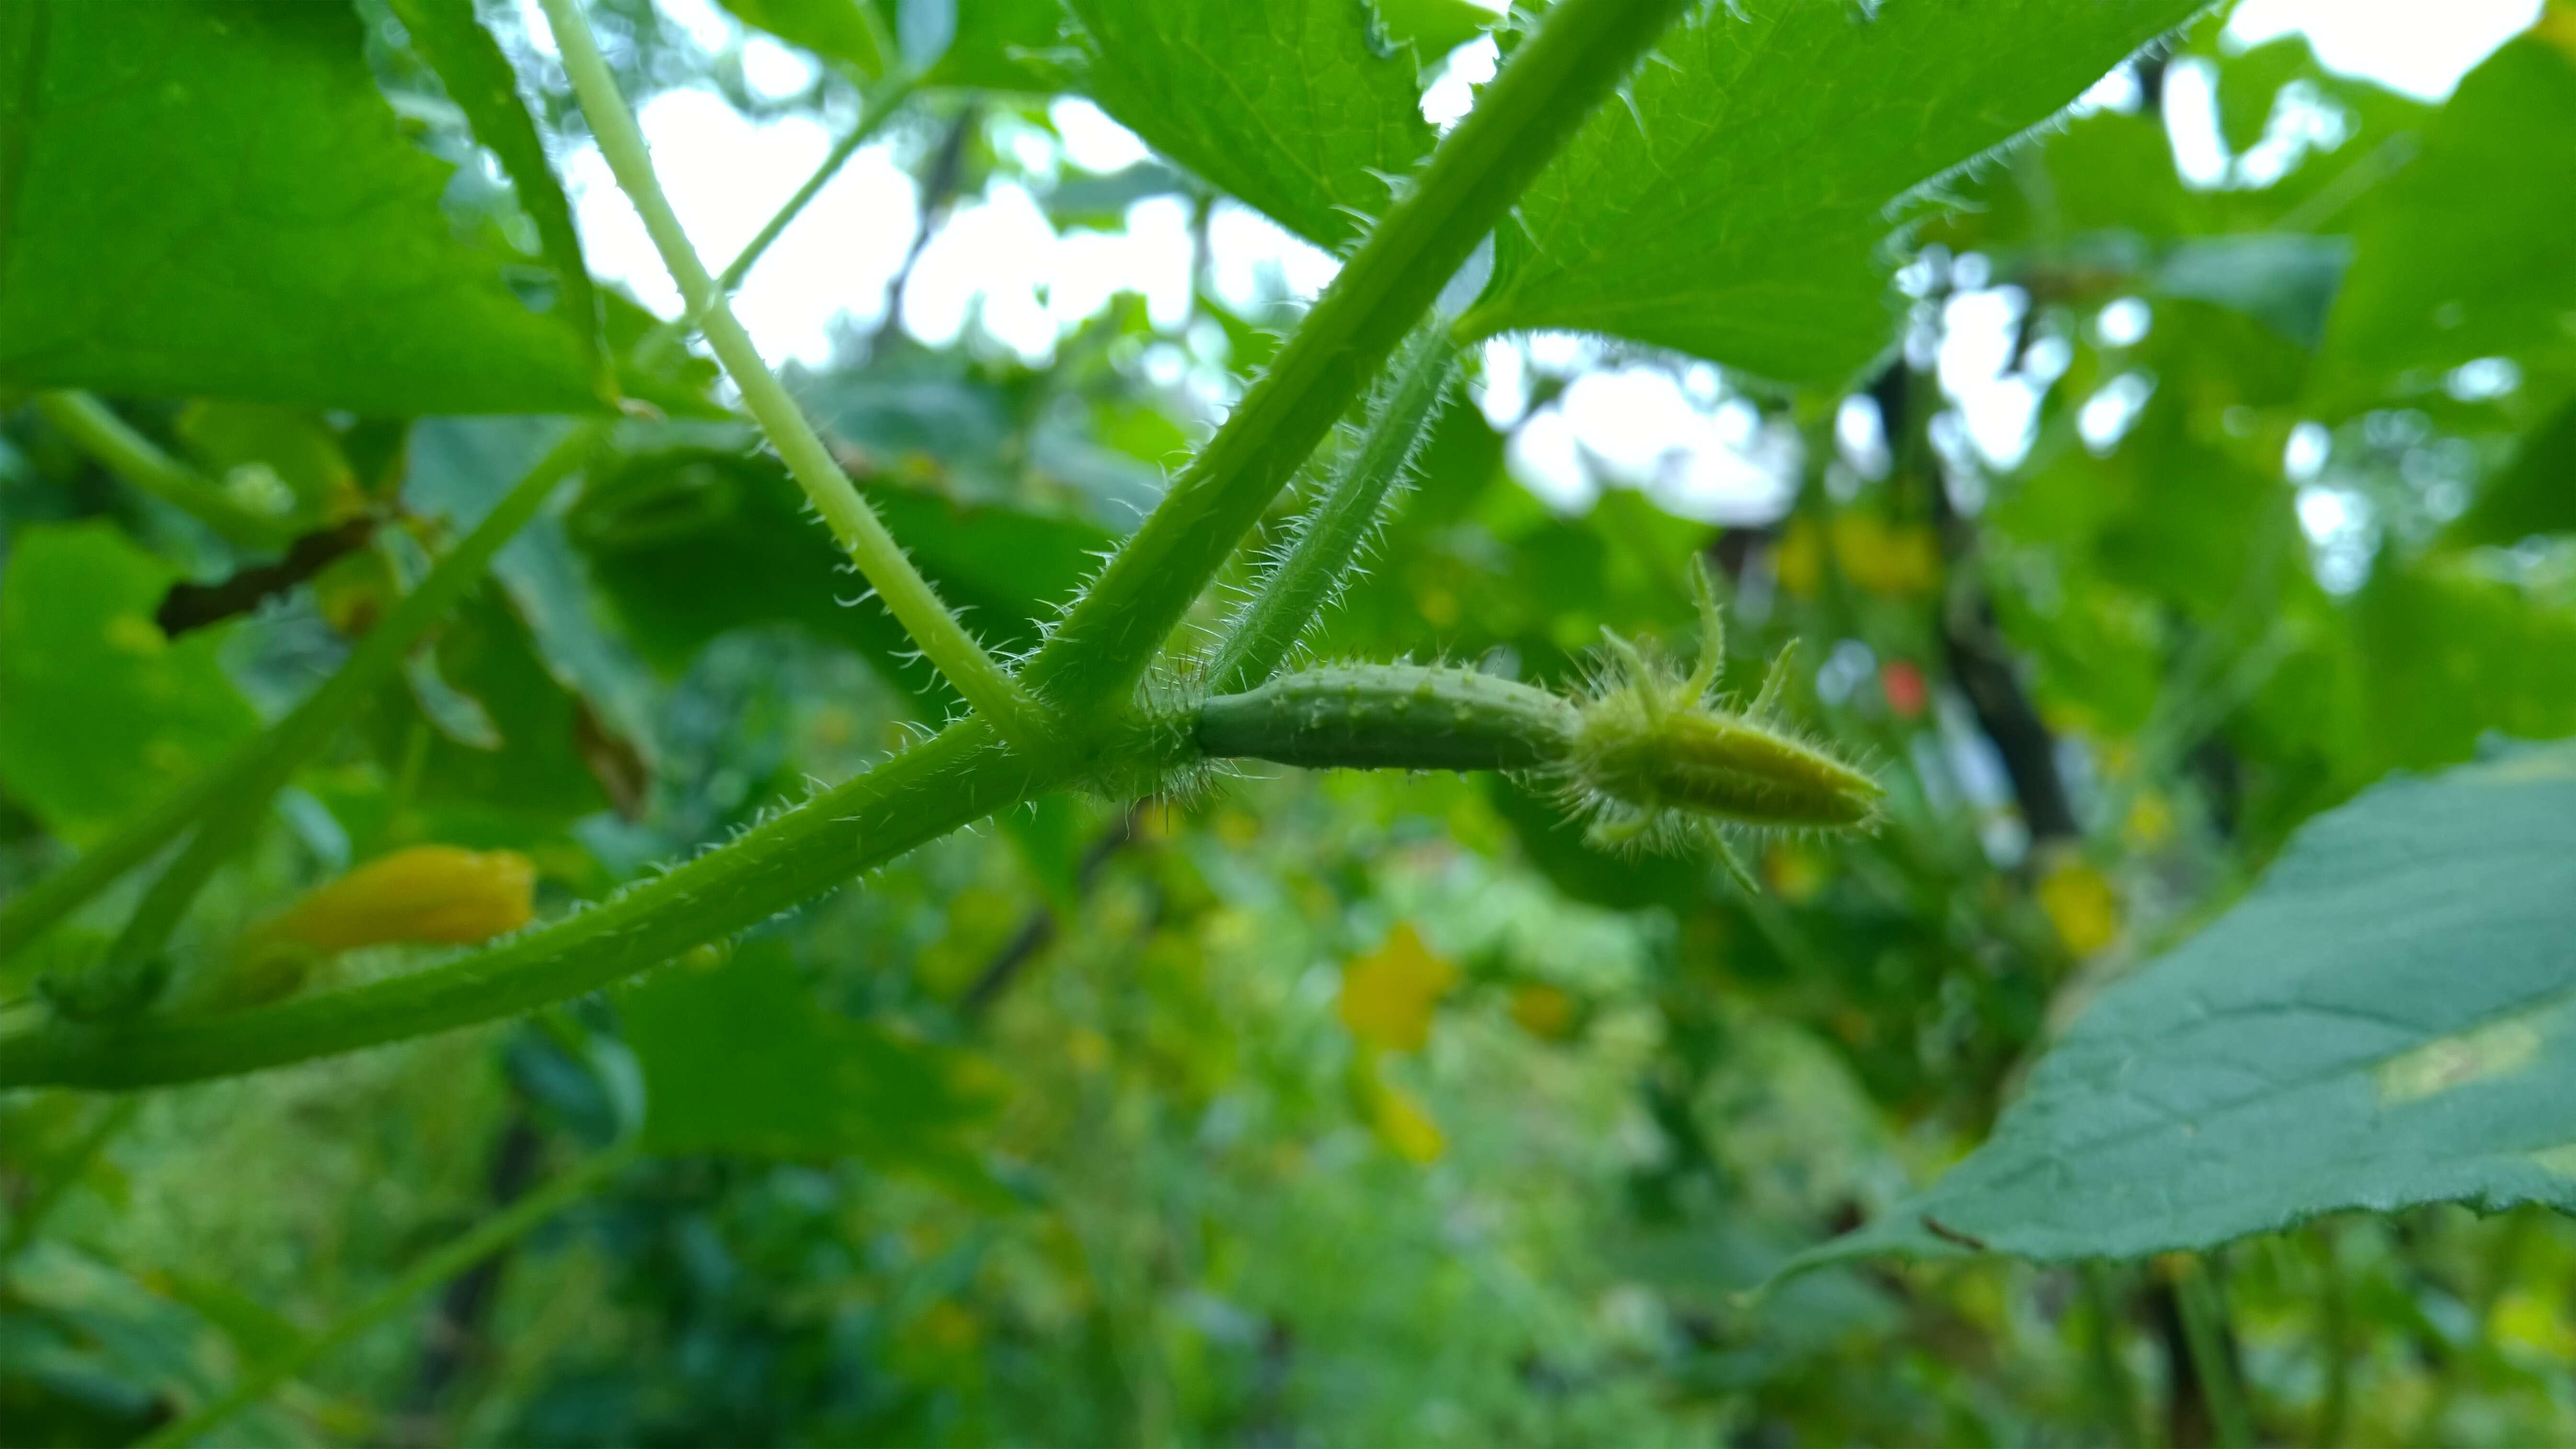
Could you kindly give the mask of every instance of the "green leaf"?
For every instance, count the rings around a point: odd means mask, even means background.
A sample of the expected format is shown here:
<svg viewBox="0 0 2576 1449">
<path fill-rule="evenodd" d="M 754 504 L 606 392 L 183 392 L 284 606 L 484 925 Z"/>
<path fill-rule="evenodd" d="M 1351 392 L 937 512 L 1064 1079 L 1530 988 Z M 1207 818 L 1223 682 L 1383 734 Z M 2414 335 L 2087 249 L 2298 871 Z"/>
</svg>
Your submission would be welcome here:
<svg viewBox="0 0 2576 1449">
<path fill-rule="evenodd" d="M 432 649 L 414 658 L 406 680 L 387 685 L 364 715 L 362 725 L 391 778 L 406 780 L 414 801 L 423 806 L 459 807 L 516 831 L 553 826 L 605 809 L 612 803 L 600 775 L 623 783 L 639 770 L 632 747 L 613 734 L 587 702 L 550 671 L 524 621 L 507 597 L 489 586 L 468 599 L 439 631 Z M 465 844 L 515 843 L 512 834 L 464 837 L 449 829 L 441 834 Z"/>
<path fill-rule="evenodd" d="M 561 292 L 560 312 L 579 335 L 593 370 L 607 367 L 601 343 L 601 304 L 586 264 L 570 206 L 549 161 L 541 137 L 520 96 L 516 74 L 497 43 L 476 18 L 471 0 L 389 0 L 389 5 L 454 102 L 467 116 L 477 140 L 498 157 L 514 188 L 519 205 L 535 226 L 543 255 Z"/>
<path fill-rule="evenodd" d="M 1418 63 L 1429 64 L 1445 58 L 1451 51 L 1495 26 L 1502 18 L 1496 11 L 1468 0 L 1370 0 L 1381 31 L 1390 44 L 1414 44 Z"/>
<path fill-rule="evenodd" d="M 2490 355 L 2565 361 L 2576 357 L 2576 171 L 2576 55 L 2538 37 L 2509 42 L 2469 75 L 2427 129 L 2419 157 L 2374 194 L 2357 229 L 2354 262 L 2329 326 L 2329 346 L 2343 389 L 2376 396 L 2392 373 L 2449 367 Z"/>
<path fill-rule="evenodd" d="M 1414 64 L 1379 53 L 1362 0 L 1282 0 L 1269 4 L 1203 4 L 1196 0 L 1069 0 L 1088 61 L 1081 83 L 1100 105 L 1159 151 L 1316 244 L 1337 249 L 1352 241 L 1390 202 L 1389 179 L 1409 173 L 1436 138 L 1422 115 Z"/>
<path fill-rule="evenodd" d="M 1747 0 L 1676 27 L 1629 87 L 1627 104 L 1606 106 L 1519 201 L 1519 225 L 1502 228 L 1496 282 L 1460 325 L 1470 335 L 1543 327 L 1596 331 L 1683 350 L 1778 381 L 1840 386 L 1870 363 L 1894 335 L 1887 242 L 1918 188 L 2048 119 L 2132 50 L 2200 9 L 2197 0 L 1997 0 L 1977 6 L 1893 3 L 1880 8 L 1793 0 Z"/>
<path fill-rule="evenodd" d="M 2483 733 L 2494 731 L 2526 738 L 2554 738 L 2576 731 L 2576 609 L 2551 605 L 2533 592 L 2482 574 L 2456 559 L 2434 558 L 2404 568 L 2385 563 L 2353 601 L 2353 649 L 2361 665 L 2364 690 L 2361 718 L 2380 767 L 2421 768 L 2463 760 Z"/>
<path fill-rule="evenodd" d="M 2186 944 L 2104 992 L 2039 1063 L 1989 1141 L 1931 1188 L 1860 1231 L 1804 1255 L 1801 1265 L 1886 1251 L 1943 1256 L 1973 1245 L 2044 1261 L 2201 1249 L 2330 1211 L 2456 1201 L 2492 1210 L 2534 1200 L 2576 1210 L 2576 935 L 2576 744 L 2519 750 L 2430 779 L 2397 779 L 2310 823 L 2247 898 Z"/>
<path fill-rule="evenodd" d="M 2511 465 L 2482 484 L 2475 501 L 2450 530 L 2449 539 L 2458 543 L 2510 545 L 2537 534 L 2576 532 L 2576 404 L 2569 404 L 2526 436 Z"/>
<path fill-rule="evenodd" d="M 773 939 L 748 944 L 723 966 L 670 968 L 619 999 L 628 1039 L 643 1067 L 648 1101 L 643 1144 L 659 1153 L 715 1152 L 813 1161 L 856 1155 L 876 1165 L 971 1167 L 955 1136 L 985 1114 L 985 1100 L 966 1057 L 841 1016 L 817 1001 L 781 942 Z"/>
<path fill-rule="evenodd" d="M 0 747 L 0 781 L 56 835 L 79 845 L 95 842 L 126 816 L 209 767 L 258 724 L 257 716 L 223 671 L 217 658 L 225 630 L 201 630 L 172 642 L 152 618 L 176 572 L 103 522 L 31 526 L 15 536 L 0 599 Z"/>
<path fill-rule="evenodd" d="M 0 191 L 0 381 L 131 394 L 224 397 L 392 414 L 600 410 L 589 319 L 560 294 L 541 312 L 515 294 L 508 279 L 520 259 L 462 241 L 439 203 L 451 169 L 406 141 L 363 62 L 360 23 L 348 6 L 292 0 L 125 0 L 113 5 L 25 0 L 0 17 L 0 134 L 7 137 L 7 179 Z"/>
<path fill-rule="evenodd" d="M 746 23 L 829 58 L 845 60 L 873 79 L 886 73 L 892 58 L 892 37 L 874 9 L 863 0 L 721 0 L 725 7 Z"/>
<path fill-rule="evenodd" d="M 925 77 L 927 84 L 1011 91 L 1047 91 L 1060 88 L 1058 69 L 1048 57 L 1063 46 L 1064 11 L 1057 0 L 956 0 L 955 32 Z M 881 10 L 900 7 L 900 0 L 877 0 Z"/>
</svg>

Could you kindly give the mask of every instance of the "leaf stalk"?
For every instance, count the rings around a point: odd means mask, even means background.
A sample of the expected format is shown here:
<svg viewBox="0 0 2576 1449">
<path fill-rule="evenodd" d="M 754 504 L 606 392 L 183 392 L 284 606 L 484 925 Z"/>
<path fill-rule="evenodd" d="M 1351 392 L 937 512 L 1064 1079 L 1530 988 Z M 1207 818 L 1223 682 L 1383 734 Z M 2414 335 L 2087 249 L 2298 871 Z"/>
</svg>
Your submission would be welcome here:
<svg viewBox="0 0 2576 1449">
<path fill-rule="evenodd" d="M 849 479 L 762 356 L 691 244 L 654 172 L 647 144 L 593 37 L 578 0 L 541 0 L 578 103 L 621 187 L 635 206 L 699 329 L 742 395 L 746 407 L 862 574 L 934 666 L 1021 752 L 1039 756 L 1052 750 L 1056 724 L 965 628 L 912 563 Z"/>
</svg>

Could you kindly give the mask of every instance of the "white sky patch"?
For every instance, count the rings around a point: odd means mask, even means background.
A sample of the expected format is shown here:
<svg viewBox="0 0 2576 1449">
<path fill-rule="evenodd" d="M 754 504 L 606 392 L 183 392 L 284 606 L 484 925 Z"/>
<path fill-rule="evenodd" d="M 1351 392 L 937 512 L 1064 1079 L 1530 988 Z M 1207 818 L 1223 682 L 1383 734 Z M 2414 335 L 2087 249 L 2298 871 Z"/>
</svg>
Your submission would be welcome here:
<svg viewBox="0 0 2576 1449">
<path fill-rule="evenodd" d="M 1126 213 L 1124 230 L 1113 234 L 1078 228 L 1062 236 L 1053 259 L 1049 307 L 1059 329 L 1067 332 L 1106 307 L 1117 292 L 1134 292 L 1145 297 L 1152 322 L 1159 330 L 1176 331 L 1189 321 L 1195 260 L 1188 205 L 1178 196 L 1155 196 L 1136 202 Z"/>
<path fill-rule="evenodd" d="M 2162 109 L 2178 174 L 2189 187 L 2206 190 L 2223 185 L 2229 173 L 2229 159 L 2220 128 L 2216 90 L 2216 67 L 2202 58 L 2188 57 L 2176 61 L 2167 69 L 2163 92 Z"/>
<path fill-rule="evenodd" d="M 1491 81 L 1499 71 L 1499 45 L 1490 34 L 1484 34 L 1450 52 L 1434 82 L 1424 89 L 1420 107 L 1425 120 L 1444 133 L 1464 117 L 1473 106 L 1476 89 Z"/>
<path fill-rule="evenodd" d="M 1045 297 L 1056 277 L 1058 238 L 1037 202 L 1023 186 L 997 180 L 982 199 L 958 206 L 925 248 L 907 284 L 902 321 L 909 333 L 936 348 L 954 344 L 970 320 L 979 322 L 986 333 L 1034 364 L 1051 355 L 1059 330 Z"/>
<path fill-rule="evenodd" d="M 805 53 L 764 35 L 755 34 L 746 38 L 740 53 L 745 84 L 755 93 L 769 100 L 782 101 L 802 94 L 818 80 L 821 72 L 818 64 Z"/>
<path fill-rule="evenodd" d="M 1238 315 L 1256 316 L 1280 300 L 1308 301 L 1319 295 L 1339 272 L 1340 260 L 1285 230 L 1259 212 L 1226 198 L 1215 204 L 1209 220 L 1210 284 L 1218 300 Z"/>
<path fill-rule="evenodd" d="M 2078 411 L 2077 430 L 2088 449 L 2100 456 L 2112 451 L 2137 420 L 2154 392 L 2154 382 L 2143 374 L 2134 372 L 2119 375 L 2089 397 Z"/>
<path fill-rule="evenodd" d="M 1048 117 L 1062 141 L 1067 158 L 1080 169 L 1100 175 L 1113 174 L 1150 159 L 1151 151 L 1142 140 L 1087 99 L 1061 96 L 1049 105 Z"/>
<path fill-rule="evenodd" d="M 1598 496 L 1599 486 L 1585 462 L 1578 433 L 1560 408 L 1551 405 L 1528 418 L 1510 439 L 1506 449 L 1507 465 L 1513 477 L 1538 498 L 1562 513 L 1577 514 L 1589 509 Z"/>
<path fill-rule="evenodd" d="M 1577 375 L 1558 400 L 1527 418 L 1514 433 L 1509 452 L 1513 475 L 1551 506 L 1573 513 L 1589 508 L 1606 482 L 1639 488 L 1668 513 L 1712 523 L 1740 524 L 1776 521 L 1794 498 L 1801 449 L 1792 428 L 1768 426 L 1750 401 L 1691 386 L 1702 379 L 1651 364 L 1630 364 Z"/>
<path fill-rule="evenodd" d="M 1989 465 L 2009 470 L 2026 456 L 2034 440 L 2042 387 L 2010 371 L 2019 330 L 2029 305 L 2027 294 L 2010 286 L 1958 293 L 1944 307 L 1944 338 L 1936 367 L 1943 390 L 1955 403 L 1970 442 Z"/>
<path fill-rule="evenodd" d="M 2292 482 L 2302 484 L 2312 482 L 2322 473 L 2331 453 L 2332 435 L 2322 423 L 2306 419 L 2293 427 L 2285 443 L 2283 465 L 2285 476 Z"/>
<path fill-rule="evenodd" d="M 1526 413 L 1531 395 L 1527 363 L 1520 348 L 1508 337 L 1492 337 L 1480 343 L 1481 367 L 1472 388 L 1475 401 L 1490 425 L 1499 430 L 1511 429 Z"/>
<path fill-rule="evenodd" d="M 2321 62 L 2336 70 L 2366 78 L 2429 101 L 2445 98 L 2472 67 L 2540 16 L 2541 0 L 2244 0 L 2232 15 L 2225 35 L 2234 45 L 2251 46 L 2294 31 L 2304 31 Z"/>
<path fill-rule="evenodd" d="M 713 0 L 655 0 L 660 13 L 680 26 L 698 47 L 712 54 L 722 53 L 738 33 L 736 25 Z"/>
<path fill-rule="evenodd" d="M 856 154 L 764 257 L 735 298 L 736 312 L 773 364 L 792 358 L 819 365 L 831 357 L 831 319 L 845 314 L 869 326 L 881 315 L 885 286 L 901 262 L 918 222 L 914 184 L 885 147 L 876 145 Z M 724 267 L 823 160 L 834 140 L 819 121 L 799 115 L 754 124 L 712 91 L 687 89 L 662 93 L 645 104 L 638 117 L 666 190 L 699 255 L 712 270 Z M 624 282 L 644 305 L 665 316 L 677 315 L 682 301 L 642 225 L 595 146 L 584 145 L 564 169 L 592 270 L 605 279 Z"/>
</svg>

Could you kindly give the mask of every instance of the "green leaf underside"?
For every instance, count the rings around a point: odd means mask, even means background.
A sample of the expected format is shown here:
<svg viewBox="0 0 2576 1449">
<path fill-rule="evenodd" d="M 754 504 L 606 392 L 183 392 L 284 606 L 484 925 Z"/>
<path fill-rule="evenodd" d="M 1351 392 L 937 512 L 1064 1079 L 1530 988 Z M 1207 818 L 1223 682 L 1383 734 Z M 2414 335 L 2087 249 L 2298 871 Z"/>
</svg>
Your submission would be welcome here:
<svg viewBox="0 0 2576 1449">
<path fill-rule="evenodd" d="M 584 257 L 569 202 L 548 160 L 542 140 L 521 98 L 508 59 L 476 18 L 472 0 L 389 0 L 392 9 L 437 74 L 450 99 L 466 113 L 476 139 L 500 158 L 521 207 L 535 226 L 543 256 L 563 294 L 562 317 L 578 334 L 593 369 L 606 366 L 600 344 L 600 303 Z"/>
<path fill-rule="evenodd" d="M 1310 241 L 1335 250 L 1356 239 L 1390 202 L 1389 179 L 1406 174 L 1432 148 L 1435 133 L 1422 118 L 1414 63 L 1404 55 L 1382 55 L 1373 43 L 1365 0 L 1283 0 L 1279 3 L 1203 5 L 1191 0 L 1068 0 L 1083 29 L 1084 87 L 1103 108 L 1160 151 Z"/>
<path fill-rule="evenodd" d="M 0 782 L 55 833 L 74 843 L 91 844 L 128 815 L 188 781 L 256 727 L 258 717 L 225 675 L 218 659 L 222 630 L 203 630 L 171 642 L 152 617 L 176 572 L 103 521 L 29 527 L 14 538 L 0 608 Z"/>
<path fill-rule="evenodd" d="M 1519 201 L 1518 224 L 1501 229 L 1496 282 L 1460 327 L 1472 336 L 1539 327 L 1595 331 L 1682 350 L 1779 382 L 1842 386 L 1882 352 L 1894 332 L 1885 247 L 1915 189 L 2044 122 L 2140 45 L 2190 17 L 2202 0 L 1890 0 L 1868 20 L 1854 6 L 1805 0 L 1746 0 L 1675 28 L 1628 87 L 1626 104 L 1605 106 Z"/>
<path fill-rule="evenodd" d="M 895 1036 L 820 1007 L 781 943 L 773 939 L 748 945 L 722 967 L 668 970 L 618 998 L 627 1036 L 643 1068 L 649 1103 L 643 1139 L 648 1150 L 665 1153 L 714 1152 L 819 1160 L 855 1153 L 876 1164 L 933 1162 L 959 1153 L 950 1134 L 984 1114 L 957 1053 Z"/>
<path fill-rule="evenodd" d="M 871 78 L 883 75 L 893 57 L 888 54 L 889 29 L 864 7 L 864 0 L 720 0 L 740 20 L 824 56 L 846 61 Z"/>
<path fill-rule="evenodd" d="M 2390 781 L 2311 823 L 2247 898 L 2192 940 L 2104 993 L 2041 1061 L 1989 1141 L 1934 1186 L 1865 1228 L 1805 1255 L 1801 1266 L 1881 1252 L 1945 1256 L 1973 1244 L 2039 1261 L 2126 1256 L 2207 1247 L 2332 1211 L 2460 1200 L 2493 1210 L 2528 1201 L 2576 1209 L 2576 744 L 2518 750 L 2437 777 Z"/>
<path fill-rule="evenodd" d="M 2328 352 L 2344 368 L 2343 386 L 2368 391 L 2388 375 L 2412 368 L 2446 368 L 2486 356 L 2539 354 L 2560 362 L 2576 357 L 2576 205 L 2576 56 L 2539 38 L 2510 42 L 2471 73 L 2426 129 L 2421 154 L 2380 189 L 2358 226 L 2353 264 L 2328 328 Z"/>
<path fill-rule="evenodd" d="M 450 168 L 405 141 L 362 60 L 360 23 L 348 6 L 289 0 L 120 0 L 115 5 L 28 0 L 0 22 L 0 130 L 7 131 L 7 179 L 0 193 L 0 380 L 128 394 L 242 398 L 395 414 L 599 410 L 587 323 L 558 295 L 550 312 L 533 311 L 506 283 L 508 258 L 459 239 L 439 204 Z"/>
</svg>

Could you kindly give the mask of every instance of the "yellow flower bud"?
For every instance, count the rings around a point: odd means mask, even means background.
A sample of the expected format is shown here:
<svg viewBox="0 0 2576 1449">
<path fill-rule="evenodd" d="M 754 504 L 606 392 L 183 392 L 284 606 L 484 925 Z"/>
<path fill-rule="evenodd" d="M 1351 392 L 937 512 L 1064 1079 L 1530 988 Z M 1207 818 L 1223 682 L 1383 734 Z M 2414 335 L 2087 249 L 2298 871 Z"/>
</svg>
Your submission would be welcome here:
<svg viewBox="0 0 2576 1449">
<path fill-rule="evenodd" d="M 475 944 L 519 927 L 531 919 L 535 870 L 528 857 L 512 851 L 478 852 L 454 846 L 428 845 L 403 849 L 367 862 L 341 877 L 316 888 L 258 930 L 261 938 L 298 944 L 326 954 L 387 943 Z"/>
</svg>

